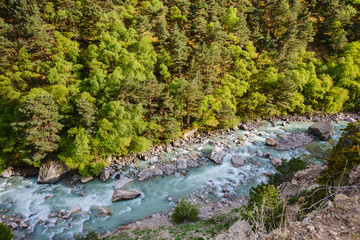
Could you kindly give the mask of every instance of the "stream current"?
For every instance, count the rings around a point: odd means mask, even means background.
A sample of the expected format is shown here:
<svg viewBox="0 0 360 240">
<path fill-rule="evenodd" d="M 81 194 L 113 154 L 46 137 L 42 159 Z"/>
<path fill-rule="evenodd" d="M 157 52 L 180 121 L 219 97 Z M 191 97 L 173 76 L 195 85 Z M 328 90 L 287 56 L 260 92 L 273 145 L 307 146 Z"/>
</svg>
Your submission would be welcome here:
<svg viewBox="0 0 360 240">
<path fill-rule="evenodd" d="M 251 131 L 240 130 L 229 132 L 225 135 L 206 139 L 202 144 L 187 145 L 168 153 L 163 153 L 160 157 L 151 159 L 153 161 L 169 161 L 187 154 L 196 154 L 199 149 L 211 151 L 210 141 L 221 143 L 221 147 L 226 153 L 223 163 L 215 166 L 211 164 L 194 169 L 190 169 L 185 177 L 178 172 L 174 175 L 159 177 L 141 182 L 135 181 L 128 185 L 125 189 L 137 189 L 142 193 L 140 197 L 136 199 L 113 203 L 111 201 L 116 172 L 105 184 L 96 178 L 85 184 L 72 185 L 70 179 L 65 179 L 55 184 L 38 185 L 35 178 L 12 177 L 5 179 L 0 179 L 0 217 L 5 214 L 7 218 L 12 218 L 16 214 L 20 214 L 25 222 L 31 226 L 26 230 L 14 230 L 15 239 L 20 239 L 24 234 L 26 239 L 73 239 L 76 234 L 90 230 L 94 230 L 99 233 L 113 230 L 123 224 L 148 217 L 155 213 L 167 213 L 175 204 L 168 201 L 168 196 L 172 196 L 176 201 L 196 192 L 206 195 L 209 188 L 213 190 L 209 196 L 214 200 L 220 200 L 225 196 L 221 189 L 225 186 L 233 194 L 240 195 L 248 195 L 250 188 L 266 180 L 264 173 L 273 173 L 275 169 L 269 159 L 256 156 L 256 151 L 269 152 L 272 157 L 288 159 L 307 153 L 303 147 L 287 151 L 277 151 L 265 145 L 265 138 L 270 137 L 274 139 L 279 139 L 277 134 L 288 134 L 306 132 L 312 122 L 292 122 L 283 126 L 284 122 L 280 121 L 274 124 L 270 124 Z M 81 204 L 82 212 L 73 216 L 67 220 L 59 219 L 52 215 L 58 210 L 64 209 L 68 211 L 77 204 Z M 230 160 L 233 155 L 241 155 L 245 160 L 245 164 L 237 169 L 231 164 Z M 341 134 L 341 129 L 346 126 L 346 122 L 333 123 L 334 135 L 332 139 L 337 140 Z M 112 216 L 100 216 L 97 206 L 112 211 Z M 127 171 L 118 171 L 122 177 L 134 169 L 130 167 Z M 79 194 L 84 191 L 86 192 L 85 198 Z M 240 138 L 241 147 L 237 142 Z M 7 209 L 6 214 L 3 209 Z"/>
</svg>

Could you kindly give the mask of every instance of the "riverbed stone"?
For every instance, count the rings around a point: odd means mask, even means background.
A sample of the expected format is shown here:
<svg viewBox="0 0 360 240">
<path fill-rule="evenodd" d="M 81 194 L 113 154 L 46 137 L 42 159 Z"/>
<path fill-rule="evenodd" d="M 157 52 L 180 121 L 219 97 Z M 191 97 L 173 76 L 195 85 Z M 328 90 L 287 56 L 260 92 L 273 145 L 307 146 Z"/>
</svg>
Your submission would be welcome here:
<svg viewBox="0 0 360 240">
<path fill-rule="evenodd" d="M 111 172 L 109 168 L 106 168 L 102 170 L 100 175 L 99 177 L 102 182 L 106 182 L 110 177 Z"/>
<path fill-rule="evenodd" d="M 114 194 L 113 192 L 112 201 L 113 203 L 119 201 L 133 199 L 139 197 L 141 194 L 138 190 L 134 189 L 130 190 L 115 190 Z"/>
<path fill-rule="evenodd" d="M 120 179 L 114 183 L 114 190 L 120 190 L 122 189 L 127 185 L 132 182 L 133 182 L 133 179 L 126 177 Z"/>
<path fill-rule="evenodd" d="M 210 155 L 210 160 L 214 161 L 217 164 L 222 164 L 222 162 L 225 156 L 225 152 L 219 147 L 216 145 L 215 145 Z"/>
<path fill-rule="evenodd" d="M 49 161 L 45 163 L 40 167 L 38 178 L 37 181 L 40 184 L 49 184 L 55 183 L 59 181 L 65 177 L 70 171 L 70 170 L 65 164 L 60 162 L 61 161 Z"/>
<path fill-rule="evenodd" d="M 308 132 L 313 135 L 324 141 L 329 140 L 333 135 L 333 129 L 332 125 L 330 121 L 321 121 L 315 123 L 308 128 Z"/>
<path fill-rule="evenodd" d="M 259 157 L 263 157 L 264 154 L 263 153 L 261 150 L 257 150 L 256 153 L 257 156 Z"/>
<path fill-rule="evenodd" d="M 277 166 L 281 166 L 282 164 L 282 160 L 277 158 L 270 158 L 271 163 L 276 167 Z"/>
<path fill-rule="evenodd" d="M 6 168 L 8 169 L 4 170 L 1 176 L 1 177 L 6 178 L 8 178 L 12 176 L 12 169 L 10 168 Z"/>
<path fill-rule="evenodd" d="M 81 176 L 81 180 L 80 180 L 82 184 L 83 182 L 83 184 L 88 182 L 94 179 L 93 178 L 92 176 L 83 176 L 82 178 Z"/>
<path fill-rule="evenodd" d="M 244 165 L 244 158 L 243 160 L 242 156 L 238 155 L 233 155 L 231 158 L 231 163 L 232 163 L 235 168 L 236 166 L 236 168 L 241 166 Z"/>
<path fill-rule="evenodd" d="M 265 139 L 265 144 L 269 146 L 276 146 L 277 144 L 277 142 L 273 139 L 268 137 L 268 138 Z"/>
<path fill-rule="evenodd" d="M 311 142 L 315 140 L 315 137 L 307 133 L 300 133 L 296 134 L 284 135 L 280 135 L 278 136 L 282 139 L 277 142 L 278 143 L 276 147 L 273 149 L 280 150 L 288 150 L 295 149 L 302 146 L 306 145 Z"/>
<path fill-rule="evenodd" d="M 177 168 L 177 169 L 182 170 L 187 169 L 187 160 L 185 159 L 178 159 L 175 161 Z"/>
<path fill-rule="evenodd" d="M 80 204 L 77 204 L 72 208 L 71 209 L 63 218 L 66 219 L 70 218 L 71 216 L 77 213 L 82 212 L 82 210 Z"/>
<path fill-rule="evenodd" d="M 138 181 L 142 182 L 143 181 L 157 176 L 161 176 L 163 173 L 163 171 L 159 169 L 155 168 L 156 169 L 145 169 L 141 171 L 137 174 Z"/>
</svg>

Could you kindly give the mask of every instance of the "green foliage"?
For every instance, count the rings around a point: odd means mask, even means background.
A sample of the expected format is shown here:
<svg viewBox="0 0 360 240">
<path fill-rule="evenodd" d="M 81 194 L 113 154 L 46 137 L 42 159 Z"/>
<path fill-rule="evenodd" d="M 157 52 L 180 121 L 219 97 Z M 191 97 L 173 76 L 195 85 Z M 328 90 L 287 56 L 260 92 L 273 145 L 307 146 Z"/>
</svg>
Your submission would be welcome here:
<svg viewBox="0 0 360 240">
<path fill-rule="evenodd" d="M 224 1 L 163 1 L 159 0 L 143 1 L 78 1 L 74 0 L 58 1 L 43 0 L 39 1 L 12 0 L 0 5 L 0 164 L 5 165 L 27 162 L 38 167 L 49 154 L 57 155 L 74 169 L 89 173 L 107 163 L 103 160 L 112 155 L 120 156 L 143 151 L 153 144 L 168 142 L 186 129 L 197 127 L 207 130 L 232 127 L 242 119 L 296 113 L 355 111 L 360 109 L 360 89 L 359 85 L 360 67 L 358 34 L 356 30 L 359 17 L 358 1 L 329 0 L 312 2 L 296 0 Z M 50 118 L 43 117 L 47 110 Z"/>
<path fill-rule="evenodd" d="M 360 164 L 360 121 L 358 121 L 353 123 L 349 123 L 345 129 L 341 137 L 336 145 L 331 152 L 331 155 L 328 159 L 327 163 L 327 167 L 321 175 L 320 180 L 322 183 L 326 183 L 330 185 L 341 185 L 347 183 L 349 171 L 356 165 Z"/>
<path fill-rule="evenodd" d="M 173 212 L 171 216 L 171 221 L 173 221 L 175 223 L 189 222 L 196 221 L 200 212 L 198 206 L 188 201 L 182 199 L 175 207 Z"/>
<path fill-rule="evenodd" d="M 300 158 L 293 158 L 288 161 L 287 161 L 283 159 L 282 164 L 282 165 L 276 167 L 277 172 L 274 174 L 270 175 L 268 182 L 270 184 L 275 186 L 276 187 L 280 185 L 284 182 L 286 182 L 292 179 L 293 175 L 298 171 L 304 170 L 306 168 L 307 162 L 303 160 Z"/>
<path fill-rule="evenodd" d="M 98 234 L 94 231 L 92 231 L 94 230 L 90 231 L 86 234 L 85 235 L 79 234 L 76 235 L 75 239 L 78 240 L 99 240 L 103 238 L 100 238 Z"/>
<path fill-rule="evenodd" d="M 242 219 L 244 219 L 254 226 L 254 229 L 259 229 L 269 231 L 273 230 L 279 227 L 281 220 L 281 214 L 283 214 L 285 210 L 280 195 L 279 191 L 272 185 L 261 184 L 256 187 L 253 187 L 250 191 L 250 199 L 248 205 L 243 209 L 242 214 Z"/>
<path fill-rule="evenodd" d="M 12 234 L 11 229 L 12 228 L 8 227 L 2 223 L 0 223 L 0 239 L 3 240 L 12 240 L 14 235 Z"/>
</svg>

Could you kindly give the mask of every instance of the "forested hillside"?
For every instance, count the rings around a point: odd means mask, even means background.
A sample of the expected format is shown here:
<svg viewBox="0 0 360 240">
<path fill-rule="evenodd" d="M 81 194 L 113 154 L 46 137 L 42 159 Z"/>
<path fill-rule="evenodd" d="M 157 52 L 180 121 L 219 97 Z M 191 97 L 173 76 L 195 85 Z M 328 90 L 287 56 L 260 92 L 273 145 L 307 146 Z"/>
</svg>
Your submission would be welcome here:
<svg viewBox="0 0 360 240">
<path fill-rule="evenodd" d="M 121 156 L 134 152 L 140 152 L 154 144 L 169 141 L 184 130 L 197 127 L 204 130 L 231 127 L 243 119 L 295 113 L 360 111 L 360 0 L 173 0 L 169 1 L 107 0 L 0 0 L 0 165 L 4 167 L 10 164 L 28 164 L 38 166 L 50 156 L 57 156 L 71 168 L 80 170 L 80 174 L 95 174 L 103 167 L 108 156 Z"/>
</svg>

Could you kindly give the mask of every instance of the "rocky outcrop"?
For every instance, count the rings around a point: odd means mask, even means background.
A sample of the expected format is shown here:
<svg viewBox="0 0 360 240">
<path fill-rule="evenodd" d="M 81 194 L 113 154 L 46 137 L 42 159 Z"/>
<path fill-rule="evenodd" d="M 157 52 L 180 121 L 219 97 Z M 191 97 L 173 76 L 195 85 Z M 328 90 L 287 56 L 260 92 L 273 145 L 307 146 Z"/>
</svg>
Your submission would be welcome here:
<svg viewBox="0 0 360 240">
<path fill-rule="evenodd" d="M 64 164 L 58 161 L 48 161 L 40 167 L 38 178 L 37 182 L 40 184 L 50 184 L 55 183 L 59 181 L 65 177 L 70 171 L 70 169 Z"/>
<path fill-rule="evenodd" d="M 266 138 L 265 140 L 265 144 L 269 146 L 276 146 L 277 144 L 277 143 L 274 139 L 270 138 Z"/>
<path fill-rule="evenodd" d="M 184 133 L 183 138 L 184 136 L 184 140 L 185 139 L 191 138 L 198 129 L 197 128 L 192 130 L 191 130 L 188 132 Z"/>
<path fill-rule="evenodd" d="M 216 146 L 215 145 L 211 153 L 209 158 L 217 164 L 222 164 L 223 158 L 225 157 L 225 153 L 220 147 Z"/>
<path fill-rule="evenodd" d="M 322 166 L 321 165 L 312 163 L 307 165 L 307 168 L 301 171 L 296 172 L 292 178 L 292 180 L 288 182 L 283 183 L 279 186 L 280 192 L 282 199 L 288 199 L 292 197 L 296 197 L 300 196 L 302 191 L 305 190 L 309 191 L 319 186 L 315 182 L 315 181 L 319 175 L 326 167 Z"/>
<path fill-rule="evenodd" d="M 113 203 L 119 201 L 133 199 L 138 197 L 142 194 L 137 190 L 133 189 L 131 190 L 127 190 L 129 191 L 123 190 L 115 190 L 115 191 L 112 196 L 112 201 Z"/>
<path fill-rule="evenodd" d="M 234 225 L 229 228 L 227 232 L 219 235 L 214 239 L 217 240 L 232 240 L 234 239 L 241 240 L 256 239 L 251 226 L 247 221 L 242 220 L 238 220 Z"/>
<path fill-rule="evenodd" d="M 313 136 L 306 133 L 300 133 L 298 134 L 284 135 L 280 135 L 278 136 L 282 139 L 277 142 L 279 144 L 273 149 L 280 150 L 289 150 L 293 149 L 306 145 L 316 139 Z"/>
<path fill-rule="evenodd" d="M 106 182 L 110 177 L 111 172 L 110 169 L 106 168 L 104 169 L 103 169 L 99 177 L 102 182 Z"/>
<path fill-rule="evenodd" d="M 280 239 L 340 239 L 359 239 L 360 233 L 360 213 L 359 209 L 360 201 L 360 194 L 352 197 L 348 197 L 342 194 L 338 194 L 334 200 L 334 205 L 330 200 L 328 203 L 326 208 L 312 211 L 302 222 L 298 221 L 289 221 L 283 228 L 275 230 L 266 236 L 261 238 L 267 240 Z"/>
<path fill-rule="evenodd" d="M 320 121 L 322 122 L 317 122 L 310 126 L 308 130 L 309 133 L 315 136 L 324 141 L 329 140 L 333 135 L 333 129 L 332 125 L 330 121 Z"/>
<path fill-rule="evenodd" d="M 127 185 L 133 181 L 133 179 L 126 177 L 120 179 L 114 183 L 114 190 L 120 190 L 122 189 Z"/>
<path fill-rule="evenodd" d="M 239 167 L 243 165 L 244 165 L 244 158 L 243 160 L 242 156 L 238 155 L 233 155 L 231 158 L 231 162 L 234 167 Z"/>
</svg>

